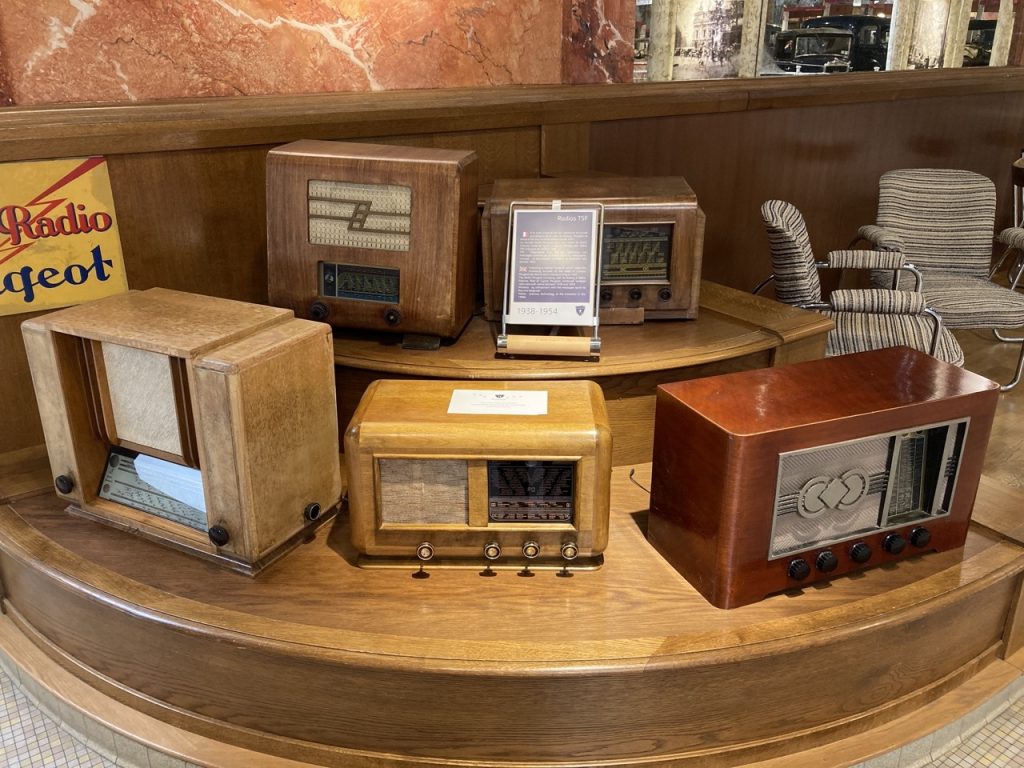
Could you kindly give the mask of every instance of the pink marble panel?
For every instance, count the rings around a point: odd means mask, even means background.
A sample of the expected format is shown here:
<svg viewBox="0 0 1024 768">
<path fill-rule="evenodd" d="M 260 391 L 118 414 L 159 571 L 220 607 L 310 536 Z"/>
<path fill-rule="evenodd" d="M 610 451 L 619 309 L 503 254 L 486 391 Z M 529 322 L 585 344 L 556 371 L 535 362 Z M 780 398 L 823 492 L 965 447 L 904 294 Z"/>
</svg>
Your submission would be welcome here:
<svg viewBox="0 0 1024 768">
<path fill-rule="evenodd" d="M 632 3 L 622 0 L 345 0 L 162 0 L 156 3 L 133 0 L 5 0 L 0 7 L 0 92 L 19 104 L 125 101 L 236 95 L 277 94 L 514 84 L 558 83 L 567 72 L 571 83 L 628 79 L 627 63 L 632 53 Z M 563 58 L 566 8 L 571 8 L 573 30 Z M 4 81 L 2 63 L 6 62 L 8 79 Z"/>
<path fill-rule="evenodd" d="M 636 12 L 636 0 L 565 0 L 563 22 L 565 33 L 562 64 L 562 83 L 633 82 L 634 43 Z"/>
</svg>

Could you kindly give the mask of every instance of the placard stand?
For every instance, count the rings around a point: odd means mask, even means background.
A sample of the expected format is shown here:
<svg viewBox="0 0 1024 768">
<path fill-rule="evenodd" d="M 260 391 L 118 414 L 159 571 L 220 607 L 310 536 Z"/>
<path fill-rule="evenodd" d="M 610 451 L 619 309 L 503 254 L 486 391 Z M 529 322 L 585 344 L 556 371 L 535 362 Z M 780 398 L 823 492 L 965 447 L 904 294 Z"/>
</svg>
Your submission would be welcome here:
<svg viewBox="0 0 1024 768">
<path fill-rule="evenodd" d="M 549 206 L 518 202 L 511 202 L 509 217 L 510 222 L 501 332 L 497 339 L 497 356 L 536 356 L 586 358 L 597 361 L 602 343 L 598 334 L 598 288 L 604 208 L 600 203 L 577 203 L 553 200 Z M 512 326 L 550 326 L 550 333 L 509 334 L 508 329 Z M 562 328 L 576 330 L 575 335 L 559 335 Z"/>
</svg>

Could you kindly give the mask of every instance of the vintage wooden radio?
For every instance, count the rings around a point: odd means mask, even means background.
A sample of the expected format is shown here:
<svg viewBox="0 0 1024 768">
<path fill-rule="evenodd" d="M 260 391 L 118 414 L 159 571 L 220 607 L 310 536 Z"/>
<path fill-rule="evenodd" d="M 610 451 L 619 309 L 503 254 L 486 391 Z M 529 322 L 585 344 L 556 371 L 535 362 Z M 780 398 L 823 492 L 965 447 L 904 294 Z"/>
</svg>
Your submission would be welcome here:
<svg viewBox="0 0 1024 768">
<path fill-rule="evenodd" d="M 270 303 L 293 310 L 299 316 L 327 322 L 336 327 L 360 328 L 439 338 L 458 336 L 473 312 L 476 302 L 478 193 L 476 156 L 473 152 L 438 149 L 304 140 L 273 149 L 267 157 L 268 269 Z"/>
<path fill-rule="evenodd" d="M 341 493 L 331 331 L 328 325 L 297 319 L 287 310 L 154 288 L 118 295 L 29 320 L 22 327 L 57 494 L 71 502 L 71 511 L 195 553 L 245 573 L 254 574 L 293 545 L 337 508 Z"/>
<path fill-rule="evenodd" d="M 509 214 L 511 203 L 549 205 L 553 199 L 583 203 L 595 202 L 604 205 L 600 287 L 600 320 L 602 324 L 642 323 L 645 319 L 693 318 L 697 317 L 705 218 L 688 183 L 680 177 L 637 178 L 600 176 L 590 177 L 497 180 L 484 209 L 482 225 L 485 314 L 490 321 L 501 318 L 509 235 Z"/>
<path fill-rule="evenodd" d="M 345 434 L 345 458 L 353 542 L 365 565 L 405 564 L 428 561 L 444 565 L 459 564 L 520 567 L 525 565 L 594 567 L 600 564 L 608 536 L 611 436 L 601 389 L 591 381 L 499 382 L 380 380 L 368 387 Z"/>
<path fill-rule="evenodd" d="M 898 347 L 769 369 L 750 371 L 659 386 L 657 393 L 649 540 L 687 580 L 715 606 L 730 608 L 757 601 L 766 595 L 929 551 L 943 551 L 964 545 L 998 396 L 996 383 L 908 348 Z"/>
</svg>

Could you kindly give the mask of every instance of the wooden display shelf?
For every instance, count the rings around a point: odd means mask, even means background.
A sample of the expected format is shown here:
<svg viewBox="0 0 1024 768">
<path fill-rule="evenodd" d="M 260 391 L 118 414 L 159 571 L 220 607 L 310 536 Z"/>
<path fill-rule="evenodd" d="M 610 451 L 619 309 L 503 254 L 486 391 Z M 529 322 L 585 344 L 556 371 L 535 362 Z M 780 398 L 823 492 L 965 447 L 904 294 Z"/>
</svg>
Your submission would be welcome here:
<svg viewBox="0 0 1024 768">
<path fill-rule="evenodd" d="M 832 743 L 913 713 L 1019 647 L 1024 546 L 1001 530 L 1020 513 L 1024 494 L 985 482 L 977 501 L 978 520 L 962 550 L 922 556 L 730 611 L 713 608 L 652 550 L 644 536 L 648 496 L 623 467 L 613 471 L 610 537 L 604 568 L 563 578 L 548 570 L 526 579 L 509 570 L 487 579 L 470 570 L 428 569 L 429 579 L 411 579 L 413 570 L 362 570 L 355 566 L 344 515 L 253 580 L 115 530 L 67 515 L 50 492 L 21 497 L 0 508 L 0 575 L 7 615 L 52 658 L 108 696 L 180 729 L 261 752 L 331 766 L 486 765 L 739 765 Z M 638 483 L 649 484 L 650 466 L 637 467 Z"/>
<path fill-rule="evenodd" d="M 432 351 L 402 349 L 399 336 L 339 330 L 335 338 L 339 423 L 343 431 L 367 386 L 378 378 L 432 378 L 486 380 L 527 380 L 592 379 L 603 388 L 613 434 L 613 463 L 619 465 L 651 461 L 655 388 L 658 384 L 746 369 L 820 358 L 824 353 L 826 337 L 833 323 L 821 314 L 805 311 L 704 280 L 701 285 L 699 317 L 695 320 L 652 321 L 639 325 L 601 327 L 602 351 L 598 362 L 568 359 L 504 359 L 495 357 L 497 325 L 475 316 L 456 342 Z"/>
</svg>

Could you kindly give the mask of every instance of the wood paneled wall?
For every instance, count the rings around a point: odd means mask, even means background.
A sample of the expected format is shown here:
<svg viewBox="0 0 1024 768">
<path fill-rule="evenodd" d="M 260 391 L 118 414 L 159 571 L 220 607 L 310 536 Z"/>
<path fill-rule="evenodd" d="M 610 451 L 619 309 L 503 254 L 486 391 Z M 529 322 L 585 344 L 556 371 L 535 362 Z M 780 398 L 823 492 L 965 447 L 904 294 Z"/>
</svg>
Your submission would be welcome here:
<svg viewBox="0 0 1024 768">
<path fill-rule="evenodd" d="M 266 301 L 265 230 L 265 156 L 269 147 L 299 138 L 370 140 L 476 150 L 481 160 L 481 181 L 592 169 L 633 174 L 681 174 L 690 181 L 707 216 L 704 276 L 740 288 L 749 288 L 770 270 L 757 207 L 770 196 L 789 199 L 805 211 L 818 250 L 844 246 L 858 225 L 872 220 L 878 173 L 897 166 L 938 165 L 972 168 L 994 178 L 1000 190 L 1000 225 L 1008 223 L 1008 167 L 1024 145 L 1024 69 L 854 74 L 843 76 L 607 86 L 524 87 L 292 97 L 263 97 L 126 105 L 0 109 L 0 161 L 103 154 L 108 156 L 129 282 L 134 289 L 160 286 L 259 302 Z M 0 317 L 0 453 L 30 448 L 43 442 L 19 329 L 23 316 Z"/>
</svg>

